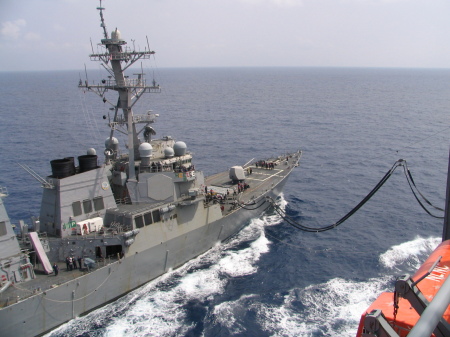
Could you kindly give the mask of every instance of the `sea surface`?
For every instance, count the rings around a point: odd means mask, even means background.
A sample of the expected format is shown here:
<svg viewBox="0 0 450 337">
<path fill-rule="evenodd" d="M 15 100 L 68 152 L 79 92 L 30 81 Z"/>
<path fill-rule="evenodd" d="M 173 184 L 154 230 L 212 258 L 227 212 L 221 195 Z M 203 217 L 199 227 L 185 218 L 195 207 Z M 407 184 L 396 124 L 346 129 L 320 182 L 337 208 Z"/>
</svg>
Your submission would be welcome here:
<svg viewBox="0 0 450 337">
<path fill-rule="evenodd" d="M 162 86 L 162 94 L 147 94 L 136 106 L 135 112 L 144 113 L 150 109 L 160 115 L 155 127 L 158 136 L 169 135 L 184 142 L 195 155 L 195 166 L 209 175 L 249 161 L 301 148 L 303 152 L 300 166 L 293 172 L 278 202 L 294 220 L 311 227 L 321 227 L 335 223 L 364 198 L 398 159 L 405 159 L 418 188 L 436 206 L 444 208 L 450 138 L 450 69 L 263 68 L 145 69 L 148 78 L 153 79 Z M 395 277 L 407 273 L 413 274 L 440 240 L 443 220 L 429 216 L 415 200 L 400 167 L 371 200 L 346 222 L 333 230 L 317 233 L 307 233 L 292 227 L 271 210 L 252 220 L 241 232 L 197 258 L 98 310 L 63 325 L 47 336 L 355 336 L 361 314 L 382 291 L 392 291 Z M 9 188 L 5 204 L 13 223 L 38 215 L 41 195 L 41 185 L 17 164 L 26 164 L 43 178 L 51 173 L 49 160 L 85 154 L 91 146 L 102 156 L 108 132 L 103 116 L 108 117 L 110 105 L 97 96 L 77 88 L 79 79 L 85 80 L 84 71 L 0 73 L 1 120 L 0 125 L 0 185 Z M 100 69 L 88 72 L 89 81 L 100 81 L 105 75 Z M 442 212 L 432 209 L 432 213 L 442 217 Z"/>
</svg>

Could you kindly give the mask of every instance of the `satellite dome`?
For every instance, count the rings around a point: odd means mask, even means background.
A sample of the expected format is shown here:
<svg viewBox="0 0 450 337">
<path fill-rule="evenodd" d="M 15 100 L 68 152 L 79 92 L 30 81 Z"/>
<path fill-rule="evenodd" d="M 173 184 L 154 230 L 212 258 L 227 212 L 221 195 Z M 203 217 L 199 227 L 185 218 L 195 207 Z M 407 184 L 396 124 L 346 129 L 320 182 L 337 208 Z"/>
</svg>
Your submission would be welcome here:
<svg viewBox="0 0 450 337">
<path fill-rule="evenodd" d="M 96 150 L 93 148 L 89 148 L 87 151 L 87 155 L 96 155 Z"/>
<path fill-rule="evenodd" d="M 121 34 L 119 30 L 117 28 L 116 26 L 116 28 L 111 34 L 111 39 L 116 40 L 120 40 L 121 38 Z"/>
<path fill-rule="evenodd" d="M 164 149 L 164 154 L 166 158 L 172 158 L 174 155 L 174 149 L 170 147 L 168 147 Z"/>
<path fill-rule="evenodd" d="M 182 156 L 186 154 L 186 151 L 187 147 L 185 143 L 181 141 L 177 141 L 174 145 L 174 148 L 173 146 L 175 156 Z"/>
<path fill-rule="evenodd" d="M 109 136 L 105 141 L 105 147 L 106 149 L 110 149 L 114 151 L 117 151 L 118 149 L 118 145 L 119 143 L 117 138 L 113 137 L 110 140 Z"/>
<path fill-rule="evenodd" d="M 139 150 L 138 148 L 140 156 L 146 158 L 151 157 L 152 153 L 152 148 L 151 144 L 145 142 L 141 144 L 140 143 Z"/>
</svg>

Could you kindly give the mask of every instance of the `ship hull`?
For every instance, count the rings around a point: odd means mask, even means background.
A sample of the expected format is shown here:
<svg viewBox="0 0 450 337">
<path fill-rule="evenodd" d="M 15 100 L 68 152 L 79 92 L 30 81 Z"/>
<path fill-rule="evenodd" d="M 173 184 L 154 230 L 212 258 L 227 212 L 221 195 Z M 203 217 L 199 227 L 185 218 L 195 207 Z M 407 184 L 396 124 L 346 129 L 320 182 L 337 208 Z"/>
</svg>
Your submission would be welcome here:
<svg viewBox="0 0 450 337">
<path fill-rule="evenodd" d="M 0 310 L 0 324 L 3 336 L 30 336 L 41 335 L 78 316 L 85 314 L 114 300 L 156 278 L 171 269 L 179 267 L 188 261 L 205 252 L 218 243 L 225 240 L 239 231 L 253 218 L 261 214 L 263 207 L 252 210 L 240 208 L 224 217 L 187 233 L 126 257 L 121 260 L 97 269 L 78 278 L 56 287 L 41 292 Z M 258 198 L 277 197 L 281 192 L 289 176 L 290 172 L 270 190 Z"/>
</svg>

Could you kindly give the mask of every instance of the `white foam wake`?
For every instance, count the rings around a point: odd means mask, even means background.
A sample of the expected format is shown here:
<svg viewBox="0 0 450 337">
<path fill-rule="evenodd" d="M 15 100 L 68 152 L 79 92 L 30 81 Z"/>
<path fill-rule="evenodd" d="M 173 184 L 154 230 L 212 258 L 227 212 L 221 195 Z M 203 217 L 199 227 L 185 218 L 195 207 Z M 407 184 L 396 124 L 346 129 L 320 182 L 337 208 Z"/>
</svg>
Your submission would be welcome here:
<svg viewBox="0 0 450 337">
<path fill-rule="evenodd" d="M 340 278 L 336 278 L 324 283 L 310 286 L 303 289 L 296 288 L 291 290 L 284 297 L 281 305 L 266 304 L 260 301 L 260 297 L 256 295 L 246 295 L 235 301 L 225 302 L 215 307 L 214 312 L 215 320 L 227 328 L 233 334 L 242 333 L 246 330 L 240 319 L 242 312 L 250 310 L 254 312 L 259 325 L 272 336 L 354 336 L 362 313 L 378 295 L 389 284 L 389 277 L 378 279 L 371 279 L 365 282 L 348 281 Z"/>
<path fill-rule="evenodd" d="M 246 333 L 245 323 L 241 319 L 248 310 L 254 312 L 259 325 L 272 336 L 355 336 L 361 315 L 380 294 L 385 291 L 393 291 L 393 283 L 394 273 L 389 272 L 377 278 L 372 278 L 362 282 L 337 278 L 332 279 L 325 283 L 311 285 L 303 289 L 297 288 L 289 290 L 287 295 L 275 294 L 274 297 L 282 296 L 282 304 L 273 305 L 262 302 L 260 296 L 252 294 L 245 295 L 235 301 L 224 302 L 216 306 L 213 313 L 215 321 L 225 327 L 232 334 Z M 440 242 L 440 238 L 422 238 L 418 237 L 412 241 L 400 244 L 392 247 L 380 256 L 381 265 L 392 270 L 417 269 L 420 265 Z"/>
<path fill-rule="evenodd" d="M 436 247 L 441 242 L 441 238 L 434 237 L 426 238 L 417 237 L 412 241 L 406 242 L 392 247 L 387 251 L 379 256 L 380 264 L 389 269 L 402 270 L 417 270 L 428 256 Z"/>
<path fill-rule="evenodd" d="M 226 285 L 230 278 L 252 274 L 257 272 L 256 264 L 262 255 L 269 251 L 270 242 L 265 236 L 263 228 L 280 222 L 281 218 L 277 215 L 267 215 L 254 220 L 229 241 L 212 249 L 198 258 L 187 263 L 180 268 L 157 279 L 117 301 L 81 318 L 77 318 L 51 333 L 50 336 L 75 332 L 79 334 L 86 333 L 112 337 L 129 335 L 136 336 L 164 336 L 183 335 L 193 326 L 186 324 L 187 313 L 186 306 L 205 301 L 223 293 Z M 279 201 L 281 207 L 285 207 L 286 202 L 282 197 Z M 247 243 L 248 247 L 237 249 L 236 248 Z M 115 311 L 120 311 L 117 315 L 113 315 Z M 100 330 L 95 326 L 103 326 Z"/>
</svg>

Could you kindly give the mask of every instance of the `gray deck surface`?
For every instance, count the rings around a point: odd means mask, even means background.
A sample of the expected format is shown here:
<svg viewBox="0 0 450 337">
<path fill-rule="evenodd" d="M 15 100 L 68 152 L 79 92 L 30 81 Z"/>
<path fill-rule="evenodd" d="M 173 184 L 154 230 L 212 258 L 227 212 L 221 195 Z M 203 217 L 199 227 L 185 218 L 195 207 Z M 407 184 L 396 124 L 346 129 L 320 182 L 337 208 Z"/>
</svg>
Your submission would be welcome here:
<svg viewBox="0 0 450 337">
<path fill-rule="evenodd" d="M 20 300 L 41 292 L 79 277 L 89 272 L 85 266 L 82 270 L 78 269 L 73 269 L 72 271 L 68 271 L 65 262 L 56 262 L 59 268 L 59 272 L 57 276 L 53 274 L 45 275 L 42 265 L 38 264 L 35 270 L 35 278 L 25 283 L 19 283 L 11 286 L 4 292 L 0 296 L 0 307 L 18 302 Z M 117 261 L 117 259 L 106 259 L 104 260 L 97 261 L 96 268 L 99 268 L 111 262 Z M 57 261 L 51 261 L 52 265 Z"/>
<path fill-rule="evenodd" d="M 275 165 L 273 169 L 257 167 L 253 164 L 244 167 L 246 174 L 245 183 L 249 185 L 249 188 L 244 190 L 244 192 L 239 194 L 233 194 L 235 189 L 237 193 L 237 184 L 233 184 L 227 172 L 223 172 L 210 176 L 205 179 L 205 183 L 209 190 L 213 188 L 213 192 L 224 193 L 228 190 L 230 191 L 230 195 L 223 204 L 225 205 L 224 211 L 224 215 L 231 210 L 233 205 L 238 201 L 240 203 L 249 203 L 252 199 L 257 197 L 269 190 L 287 175 L 288 175 L 292 168 L 297 162 L 297 158 L 293 157 L 287 160 L 284 157 L 283 160 L 276 159 L 270 160 L 265 160 L 268 162 L 273 162 Z M 247 174 L 247 168 L 251 168 L 252 172 L 251 174 Z"/>
<path fill-rule="evenodd" d="M 266 160 L 275 163 L 274 169 L 258 168 L 254 165 L 245 166 L 244 169 L 251 168 L 252 174 L 246 174 L 245 182 L 250 186 L 241 193 L 237 193 L 237 184 L 233 184 L 229 176 L 228 171 L 219 173 L 205 178 L 205 183 L 209 190 L 213 189 L 213 195 L 226 195 L 226 191 L 229 190 L 229 196 L 221 200 L 215 199 L 210 195 L 206 197 L 207 202 L 220 202 L 223 207 L 222 211 L 224 216 L 238 208 L 238 204 L 247 203 L 269 190 L 287 175 L 298 161 L 298 157 L 294 156 L 289 158 Z M 57 262 L 59 269 L 59 273 L 56 277 L 54 274 L 46 275 L 41 265 L 37 265 L 35 272 L 36 278 L 30 281 L 10 286 L 7 290 L 0 294 L 0 307 L 15 303 L 34 294 L 36 294 L 79 277 L 89 272 L 86 268 L 68 271 L 65 262 L 49 261 L 52 263 Z M 96 261 L 96 268 L 99 268 L 117 260 L 107 259 Z"/>
</svg>

